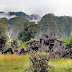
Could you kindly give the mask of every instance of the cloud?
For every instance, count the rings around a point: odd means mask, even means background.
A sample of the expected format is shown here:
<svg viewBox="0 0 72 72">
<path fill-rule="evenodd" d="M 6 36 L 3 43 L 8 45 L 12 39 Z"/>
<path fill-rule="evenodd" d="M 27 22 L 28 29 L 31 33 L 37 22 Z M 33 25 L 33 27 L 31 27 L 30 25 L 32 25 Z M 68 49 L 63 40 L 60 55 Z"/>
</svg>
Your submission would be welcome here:
<svg viewBox="0 0 72 72">
<path fill-rule="evenodd" d="M 10 16 L 9 13 L 0 13 L 0 18 L 7 18 L 8 19 L 16 17 L 15 15 Z"/>
<path fill-rule="evenodd" d="M 45 14 L 50 13 L 54 13 L 54 14 L 59 16 L 63 15 L 67 15 L 72 16 L 72 3 L 71 5 L 72 1 L 72 0 L 0 0 L 0 11 L 8 11 L 6 12 L 11 11 L 22 11 L 28 14 L 38 14 L 42 16 Z"/>
</svg>

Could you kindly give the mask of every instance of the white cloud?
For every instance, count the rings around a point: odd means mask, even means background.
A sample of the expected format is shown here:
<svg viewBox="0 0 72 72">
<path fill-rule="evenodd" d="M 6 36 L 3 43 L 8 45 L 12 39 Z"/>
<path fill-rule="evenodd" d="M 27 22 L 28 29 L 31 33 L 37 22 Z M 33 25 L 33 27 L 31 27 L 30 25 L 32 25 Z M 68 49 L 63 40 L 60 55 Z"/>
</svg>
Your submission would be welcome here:
<svg viewBox="0 0 72 72">
<path fill-rule="evenodd" d="M 10 16 L 8 13 L 0 13 L 0 18 L 7 18 L 8 19 L 16 17 L 15 15 Z"/>
<path fill-rule="evenodd" d="M 42 15 L 47 14 L 45 13 L 50 13 L 50 12 L 55 14 L 56 15 L 60 15 L 58 16 L 63 15 L 67 15 L 72 16 L 72 0 L 0 0 L 0 11 L 3 11 L 1 10 L 6 11 L 22 11 L 28 14 L 36 13 Z"/>
</svg>

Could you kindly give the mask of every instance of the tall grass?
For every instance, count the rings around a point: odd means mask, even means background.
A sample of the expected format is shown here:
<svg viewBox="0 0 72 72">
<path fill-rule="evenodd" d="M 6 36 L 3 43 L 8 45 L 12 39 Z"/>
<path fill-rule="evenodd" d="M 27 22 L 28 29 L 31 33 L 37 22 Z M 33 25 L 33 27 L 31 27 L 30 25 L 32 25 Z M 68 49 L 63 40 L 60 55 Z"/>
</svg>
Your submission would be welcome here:
<svg viewBox="0 0 72 72">
<path fill-rule="evenodd" d="M 49 65 L 53 66 L 55 69 L 55 71 L 53 72 L 72 72 L 72 60 L 70 59 L 61 59 L 59 60 L 51 60 L 49 61 Z"/>
<path fill-rule="evenodd" d="M 0 72 L 21 72 L 28 68 L 29 68 L 29 55 L 0 55 Z"/>
<path fill-rule="evenodd" d="M 30 64 L 29 55 L 0 55 L 0 72 L 24 72 L 24 70 L 29 68 L 30 65 L 28 64 Z M 54 67 L 56 69 L 53 71 L 50 70 L 49 72 L 72 72 L 72 60 L 70 59 L 61 59 L 59 60 L 50 60 L 48 63 L 49 65 Z"/>
</svg>

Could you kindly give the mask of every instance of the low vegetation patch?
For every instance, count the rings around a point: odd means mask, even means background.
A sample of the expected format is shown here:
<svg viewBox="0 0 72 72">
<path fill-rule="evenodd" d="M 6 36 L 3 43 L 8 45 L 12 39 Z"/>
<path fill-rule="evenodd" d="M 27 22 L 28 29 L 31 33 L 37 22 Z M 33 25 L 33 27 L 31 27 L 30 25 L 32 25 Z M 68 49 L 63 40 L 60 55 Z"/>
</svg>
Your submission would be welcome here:
<svg viewBox="0 0 72 72">
<path fill-rule="evenodd" d="M 0 72 L 23 72 L 27 69 L 30 68 L 30 63 L 31 65 L 29 57 L 31 56 L 28 55 L 0 55 Z M 51 65 L 49 66 L 54 67 L 54 70 L 50 69 L 49 72 L 72 72 L 72 60 L 70 59 L 61 59 L 57 60 L 53 59 L 49 61 L 48 60 L 48 65 Z M 47 54 L 46 55 L 47 57 Z"/>
<path fill-rule="evenodd" d="M 0 55 L 0 72 L 22 72 L 26 69 L 29 68 L 29 55 Z"/>
</svg>

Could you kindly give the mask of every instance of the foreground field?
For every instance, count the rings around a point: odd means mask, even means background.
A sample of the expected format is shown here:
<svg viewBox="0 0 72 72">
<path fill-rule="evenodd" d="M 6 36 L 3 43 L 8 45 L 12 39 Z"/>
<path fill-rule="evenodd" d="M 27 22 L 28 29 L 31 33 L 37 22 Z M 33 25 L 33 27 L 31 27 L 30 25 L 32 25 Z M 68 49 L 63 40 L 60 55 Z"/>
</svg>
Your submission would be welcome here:
<svg viewBox="0 0 72 72">
<path fill-rule="evenodd" d="M 24 72 L 25 69 L 29 68 L 29 61 L 30 63 L 29 59 L 29 55 L 0 55 L 0 72 Z M 52 72 L 72 72 L 72 60 L 68 59 L 64 59 L 66 60 L 62 59 L 60 60 L 53 60 L 49 61 L 49 65 L 53 66 L 55 69 L 55 71 L 49 71 Z"/>
<path fill-rule="evenodd" d="M 53 66 L 55 69 L 55 71 L 53 72 L 72 72 L 72 60 L 70 59 L 64 59 L 66 60 L 62 59 L 60 60 L 54 60 L 56 61 L 53 60 L 49 61 L 49 65 Z"/>
<path fill-rule="evenodd" d="M 29 67 L 29 55 L 0 55 L 0 72 L 22 72 Z"/>
</svg>

